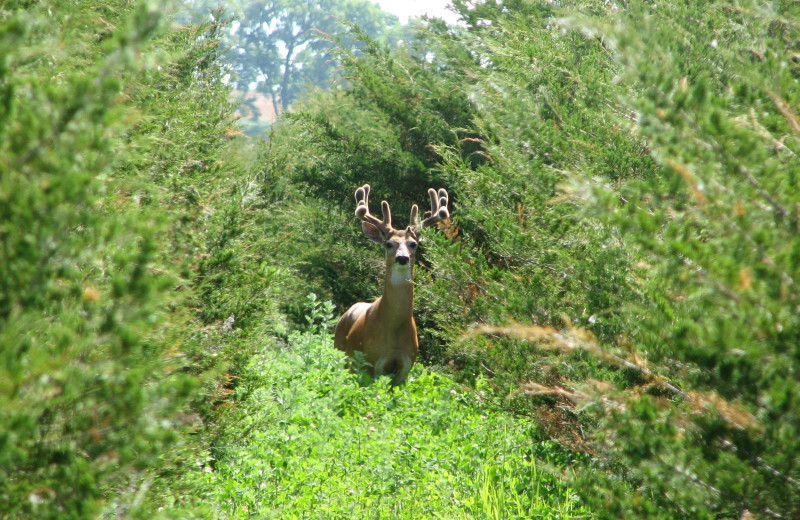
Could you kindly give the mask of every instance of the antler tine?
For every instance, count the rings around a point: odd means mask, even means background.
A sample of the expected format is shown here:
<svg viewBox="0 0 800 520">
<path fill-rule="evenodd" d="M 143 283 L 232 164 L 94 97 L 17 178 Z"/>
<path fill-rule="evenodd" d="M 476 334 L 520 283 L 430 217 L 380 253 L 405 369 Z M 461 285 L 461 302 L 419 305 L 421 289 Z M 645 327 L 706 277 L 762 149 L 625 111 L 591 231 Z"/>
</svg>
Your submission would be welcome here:
<svg viewBox="0 0 800 520">
<path fill-rule="evenodd" d="M 431 203 L 431 208 L 430 215 L 422 221 L 421 228 L 429 227 L 439 222 L 449 218 L 449 212 L 447 208 L 449 198 L 446 190 L 442 188 L 437 191 L 431 188 L 428 191 Z"/>
<path fill-rule="evenodd" d="M 357 204 L 355 212 L 356 217 L 363 221 L 376 226 L 383 234 L 387 234 L 392 230 L 391 221 L 391 214 L 388 202 L 382 201 L 381 205 L 382 213 L 382 220 L 380 220 L 369 212 L 369 200 L 370 186 L 366 184 L 355 191 L 355 197 Z"/>
<path fill-rule="evenodd" d="M 384 200 L 381 202 L 382 218 L 382 224 L 389 230 L 393 229 L 391 224 L 392 220 L 391 214 L 390 207 L 388 202 Z"/>
<path fill-rule="evenodd" d="M 417 228 L 419 226 L 418 219 L 418 215 L 419 211 L 418 207 L 415 203 L 411 208 L 411 211 L 409 225 L 408 227 L 411 229 Z"/>
</svg>

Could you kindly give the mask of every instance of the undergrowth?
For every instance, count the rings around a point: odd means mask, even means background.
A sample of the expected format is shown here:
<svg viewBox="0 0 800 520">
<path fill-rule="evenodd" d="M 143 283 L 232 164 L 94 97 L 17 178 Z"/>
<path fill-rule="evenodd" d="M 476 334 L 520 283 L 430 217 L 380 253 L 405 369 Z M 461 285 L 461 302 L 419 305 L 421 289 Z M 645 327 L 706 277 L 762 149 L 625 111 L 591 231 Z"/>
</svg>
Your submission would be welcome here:
<svg viewBox="0 0 800 520">
<path fill-rule="evenodd" d="M 191 479 L 200 491 L 193 500 L 175 496 L 162 512 L 171 517 L 189 514 L 217 518 L 334 519 L 409 518 L 564 519 L 589 517 L 570 488 L 539 466 L 568 472 L 573 457 L 556 443 L 547 440 L 534 420 L 506 415 L 493 404 L 486 383 L 479 383 L 477 393 L 417 363 L 412 370 L 408 383 L 400 389 L 390 387 L 388 377 L 364 383 L 363 376 L 346 371 L 344 354 L 333 349 L 331 334 L 311 327 L 263 345 L 243 370 L 228 410 L 223 414 L 220 435 Z"/>
</svg>

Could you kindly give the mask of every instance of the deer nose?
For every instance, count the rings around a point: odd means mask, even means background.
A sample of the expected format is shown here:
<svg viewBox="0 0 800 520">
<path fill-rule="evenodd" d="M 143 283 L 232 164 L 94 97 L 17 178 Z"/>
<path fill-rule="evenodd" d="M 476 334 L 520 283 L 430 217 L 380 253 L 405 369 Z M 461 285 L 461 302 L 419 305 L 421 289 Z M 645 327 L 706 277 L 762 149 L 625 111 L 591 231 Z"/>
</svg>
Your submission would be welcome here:
<svg viewBox="0 0 800 520">
<path fill-rule="evenodd" d="M 397 263 L 401 265 L 405 265 L 408 264 L 409 260 L 409 256 L 398 256 L 394 258 L 396 262 Z"/>
</svg>

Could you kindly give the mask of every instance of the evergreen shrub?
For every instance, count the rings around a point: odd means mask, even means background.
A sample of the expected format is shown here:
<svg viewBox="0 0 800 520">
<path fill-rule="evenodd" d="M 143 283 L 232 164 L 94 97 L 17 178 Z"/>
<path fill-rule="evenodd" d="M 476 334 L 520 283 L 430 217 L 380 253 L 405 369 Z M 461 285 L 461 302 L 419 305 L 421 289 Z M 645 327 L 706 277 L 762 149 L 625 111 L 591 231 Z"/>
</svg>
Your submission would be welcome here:
<svg viewBox="0 0 800 520">
<path fill-rule="evenodd" d="M 231 108 L 217 48 L 219 25 L 174 26 L 156 3 L 115 0 L 54 2 L 4 2 L 0 8 L 0 510 L 4 518 L 96 518 L 99 514 L 152 517 L 146 497 L 149 489 L 161 485 L 159 478 L 182 465 L 181 457 L 197 439 L 202 414 L 226 363 L 211 351 L 194 312 L 194 287 L 207 282 L 196 277 L 198 265 L 218 229 L 219 191 L 227 191 L 222 159 L 230 137 Z"/>
<path fill-rule="evenodd" d="M 285 212 L 310 238 L 295 251 L 293 269 L 305 286 L 333 299 L 341 309 L 379 291 L 382 265 L 366 246 L 352 213 L 352 188 L 368 181 L 401 219 L 429 186 L 443 186 L 451 192 L 453 220 L 442 230 L 426 237 L 417 274 L 416 308 L 425 361 L 449 365 L 465 382 L 486 376 L 505 406 L 536 415 L 554 438 L 574 449 L 592 454 L 595 462 L 580 473 L 582 494 L 599 517 L 694 518 L 798 517 L 797 388 L 797 252 L 798 22 L 796 2 L 586 2 L 455 2 L 466 25 L 452 28 L 432 20 L 420 36 L 421 51 L 390 51 L 371 44 L 363 57 L 342 57 L 350 86 L 299 106 L 271 136 L 270 149 L 280 160 L 265 168 L 267 180 L 285 172 L 301 205 Z M 308 253 L 316 248 L 332 254 L 323 258 Z M 491 334 L 468 333 L 475 324 Z"/>
</svg>

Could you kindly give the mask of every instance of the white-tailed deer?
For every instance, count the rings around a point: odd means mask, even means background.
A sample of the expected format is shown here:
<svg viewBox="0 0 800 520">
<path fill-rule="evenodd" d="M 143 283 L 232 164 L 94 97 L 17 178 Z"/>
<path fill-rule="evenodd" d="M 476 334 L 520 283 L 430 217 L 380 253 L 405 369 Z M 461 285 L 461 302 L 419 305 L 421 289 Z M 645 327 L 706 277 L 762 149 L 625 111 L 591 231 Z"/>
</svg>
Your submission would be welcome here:
<svg viewBox="0 0 800 520">
<path fill-rule="evenodd" d="M 416 251 L 421 238 L 420 230 L 448 218 L 448 195 L 445 189 L 428 190 L 431 203 L 430 215 L 418 222 L 418 205 L 412 205 L 410 225 L 402 230 L 393 228 L 389 205 L 385 200 L 381 202 L 382 219 L 378 219 L 369 212 L 369 184 L 356 189 L 355 195 L 357 206 L 355 214 L 362 222 L 362 230 L 369 239 L 384 245 L 386 266 L 383 295 L 371 303 L 359 302 L 351 306 L 338 321 L 335 331 L 335 347 L 352 357 L 356 351 L 363 353 L 366 362 L 370 363 L 370 374 L 375 375 L 388 375 L 392 377 L 392 384 L 397 385 L 404 382 L 418 353 L 418 336 L 413 314 L 413 270 Z"/>
</svg>

